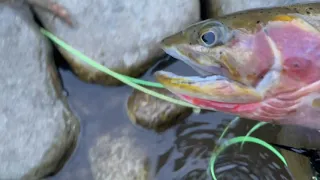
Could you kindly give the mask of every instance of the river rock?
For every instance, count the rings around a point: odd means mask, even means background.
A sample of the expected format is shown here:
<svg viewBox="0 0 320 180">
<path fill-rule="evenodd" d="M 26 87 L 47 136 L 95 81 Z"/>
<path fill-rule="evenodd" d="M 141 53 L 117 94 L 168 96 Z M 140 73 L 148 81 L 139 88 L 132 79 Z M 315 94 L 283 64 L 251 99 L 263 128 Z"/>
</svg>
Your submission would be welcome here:
<svg viewBox="0 0 320 180">
<path fill-rule="evenodd" d="M 116 135 L 106 134 L 98 138 L 91 149 L 89 151 L 89 160 L 91 164 L 91 168 L 93 176 L 95 180 L 148 180 L 148 160 L 145 153 L 142 149 L 138 147 L 136 140 L 132 137 L 131 132 L 129 128 L 123 128 L 114 132 L 120 132 L 120 135 L 114 136 Z"/>
<path fill-rule="evenodd" d="M 69 11 L 73 20 L 76 24 L 74 28 L 70 28 L 60 19 L 55 17 L 49 12 L 36 7 L 35 9 L 40 20 L 47 29 L 72 46 L 93 59 L 97 62 L 121 74 L 137 77 L 146 71 L 154 63 L 156 59 L 164 54 L 160 47 L 159 43 L 163 38 L 179 31 L 200 19 L 200 7 L 198 0 L 157 0 L 157 1 L 143 0 L 55 0 Z M 93 68 L 61 48 L 60 51 L 66 59 L 75 73 L 83 80 L 87 82 L 109 85 L 113 85 L 120 84 L 119 81 Z"/>
<path fill-rule="evenodd" d="M 39 28 L 33 20 L 33 17 L 28 7 L 22 4 L 4 4 L 0 3 L 0 69 L 0 93 L 0 160 L 1 164 L 0 169 L 0 179 L 40 179 L 58 171 L 64 163 L 74 148 L 76 142 L 78 131 L 78 122 L 71 113 L 61 92 L 61 87 L 54 64 L 51 47 L 46 39 L 40 33 Z"/>
<path fill-rule="evenodd" d="M 192 113 L 192 109 L 187 107 L 174 104 L 142 92 L 138 90 L 134 90 L 130 97 L 128 98 L 127 105 L 127 112 L 130 118 L 133 123 L 138 124 L 146 128 L 152 128 L 158 130 L 160 130 L 188 117 Z M 152 90 L 164 95 L 168 96 L 172 98 L 179 99 L 179 98 L 167 90 L 158 88 L 149 88 Z"/>
<path fill-rule="evenodd" d="M 205 18 L 210 18 L 218 16 L 220 16 L 233 13 L 239 11 L 256 8 L 260 8 L 278 6 L 288 5 L 298 3 L 303 3 L 315 1 L 317 0 L 264 0 L 204 0 L 204 13 L 207 17 Z"/>
</svg>

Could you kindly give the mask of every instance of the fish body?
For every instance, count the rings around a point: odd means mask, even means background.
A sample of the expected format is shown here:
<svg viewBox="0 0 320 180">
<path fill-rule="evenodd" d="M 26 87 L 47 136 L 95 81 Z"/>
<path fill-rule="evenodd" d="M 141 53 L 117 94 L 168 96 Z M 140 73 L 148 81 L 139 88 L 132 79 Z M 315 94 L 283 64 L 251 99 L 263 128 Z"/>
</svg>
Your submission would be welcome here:
<svg viewBox="0 0 320 180">
<path fill-rule="evenodd" d="M 155 72 L 156 79 L 172 92 L 182 99 L 200 107 L 204 109 L 220 111 L 237 115 L 246 118 L 283 124 L 296 124 L 320 128 L 320 3 L 309 3 L 288 6 L 247 10 L 212 19 L 204 20 L 194 24 L 177 33 L 166 38 L 162 42 L 162 47 L 166 53 L 186 63 L 199 73 L 199 76 L 186 77 L 163 71 Z"/>
</svg>

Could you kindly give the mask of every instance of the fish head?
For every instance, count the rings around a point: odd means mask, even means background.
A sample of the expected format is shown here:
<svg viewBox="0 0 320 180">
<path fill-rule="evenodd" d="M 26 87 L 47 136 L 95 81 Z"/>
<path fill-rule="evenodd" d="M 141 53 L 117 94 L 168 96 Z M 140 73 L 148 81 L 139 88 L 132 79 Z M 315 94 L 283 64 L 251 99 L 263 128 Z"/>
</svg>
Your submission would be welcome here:
<svg viewBox="0 0 320 180">
<path fill-rule="evenodd" d="M 168 54 L 177 59 L 181 60 L 193 68 L 202 75 L 210 75 L 213 73 L 221 73 L 221 66 L 218 60 L 220 56 L 218 48 L 212 48 L 225 43 L 231 35 L 228 29 L 221 22 L 212 20 L 209 20 L 201 22 L 192 25 L 184 30 L 178 33 L 164 39 L 161 43 L 163 50 Z"/>
<path fill-rule="evenodd" d="M 259 77 L 263 75 L 272 64 L 272 53 L 268 44 L 266 37 L 264 33 L 254 34 L 254 29 L 249 30 L 236 25 L 234 28 L 228 19 L 209 19 L 194 24 L 179 32 L 162 40 L 161 44 L 164 51 L 173 57 L 182 61 L 190 66 L 202 76 L 207 76 L 215 74 L 224 76 L 244 83 L 249 85 L 257 82 Z M 253 64 L 257 65 L 255 69 L 251 68 Z"/>
<path fill-rule="evenodd" d="M 177 33 L 165 38 L 161 43 L 164 51 L 175 58 L 181 60 L 197 71 L 200 75 L 187 77 L 164 71 L 155 72 L 156 79 L 169 90 L 184 100 L 205 109 L 222 111 L 253 119 L 268 121 L 284 119 L 293 116 L 304 103 L 313 108 L 318 105 L 320 97 L 320 32 L 301 16 L 294 14 L 262 15 L 257 12 L 243 18 L 233 19 L 229 16 L 213 19 L 209 19 L 198 22 Z M 320 114 L 319 108 L 315 111 Z"/>
</svg>

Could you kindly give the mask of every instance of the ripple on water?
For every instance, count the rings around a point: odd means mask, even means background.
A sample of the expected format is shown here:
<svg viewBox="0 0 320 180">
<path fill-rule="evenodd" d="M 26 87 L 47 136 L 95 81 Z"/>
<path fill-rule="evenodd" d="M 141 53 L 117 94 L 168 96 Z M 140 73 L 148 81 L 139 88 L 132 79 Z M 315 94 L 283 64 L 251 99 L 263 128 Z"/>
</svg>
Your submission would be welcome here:
<svg viewBox="0 0 320 180">
<path fill-rule="evenodd" d="M 258 145 L 250 145 L 250 147 L 244 149 L 243 153 L 239 149 L 240 146 L 236 146 L 227 151 L 219 156 L 215 166 L 215 171 L 217 179 L 221 180 L 226 179 L 235 179 L 244 180 L 242 179 L 251 180 L 288 180 L 292 179 L 288 171 L 280 160 L 276 159 L 272 153 L 268 150 Z M 253 148 L 255 152 L 248 150 Z M 262 158 L 261 154 L 264 154 L 264 158 Z"/>
</svg>

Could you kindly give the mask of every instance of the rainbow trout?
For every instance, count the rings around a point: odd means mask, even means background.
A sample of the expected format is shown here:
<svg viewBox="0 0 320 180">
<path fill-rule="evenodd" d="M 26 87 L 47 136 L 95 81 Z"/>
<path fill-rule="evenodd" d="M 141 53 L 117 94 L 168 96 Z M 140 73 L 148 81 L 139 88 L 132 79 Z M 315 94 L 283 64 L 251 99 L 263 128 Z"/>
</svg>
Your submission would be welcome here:
<svg viewBox="0 0 320 180">
<path fill-rule="evenodd" d="M 177 33 L 166 38 L 162 42 L 162 47 L 166 53 L 186 63 L 199 73 L 199 76 L 184 77 L 170 72 L 160 71 L 155 73 L 156 79 L 170 91 L 182 99 L 204 109 L 213 110 L 229 113 L 254 120 L 272 122 L 279 124 L 292 124 L 305 126 L 313 128 L 320 128 L 320 7 L 320 3 L 309 3 L 288 6 L 248 10 L 213 19 L 208 19 L 194 24 Z"/>
</svg>

